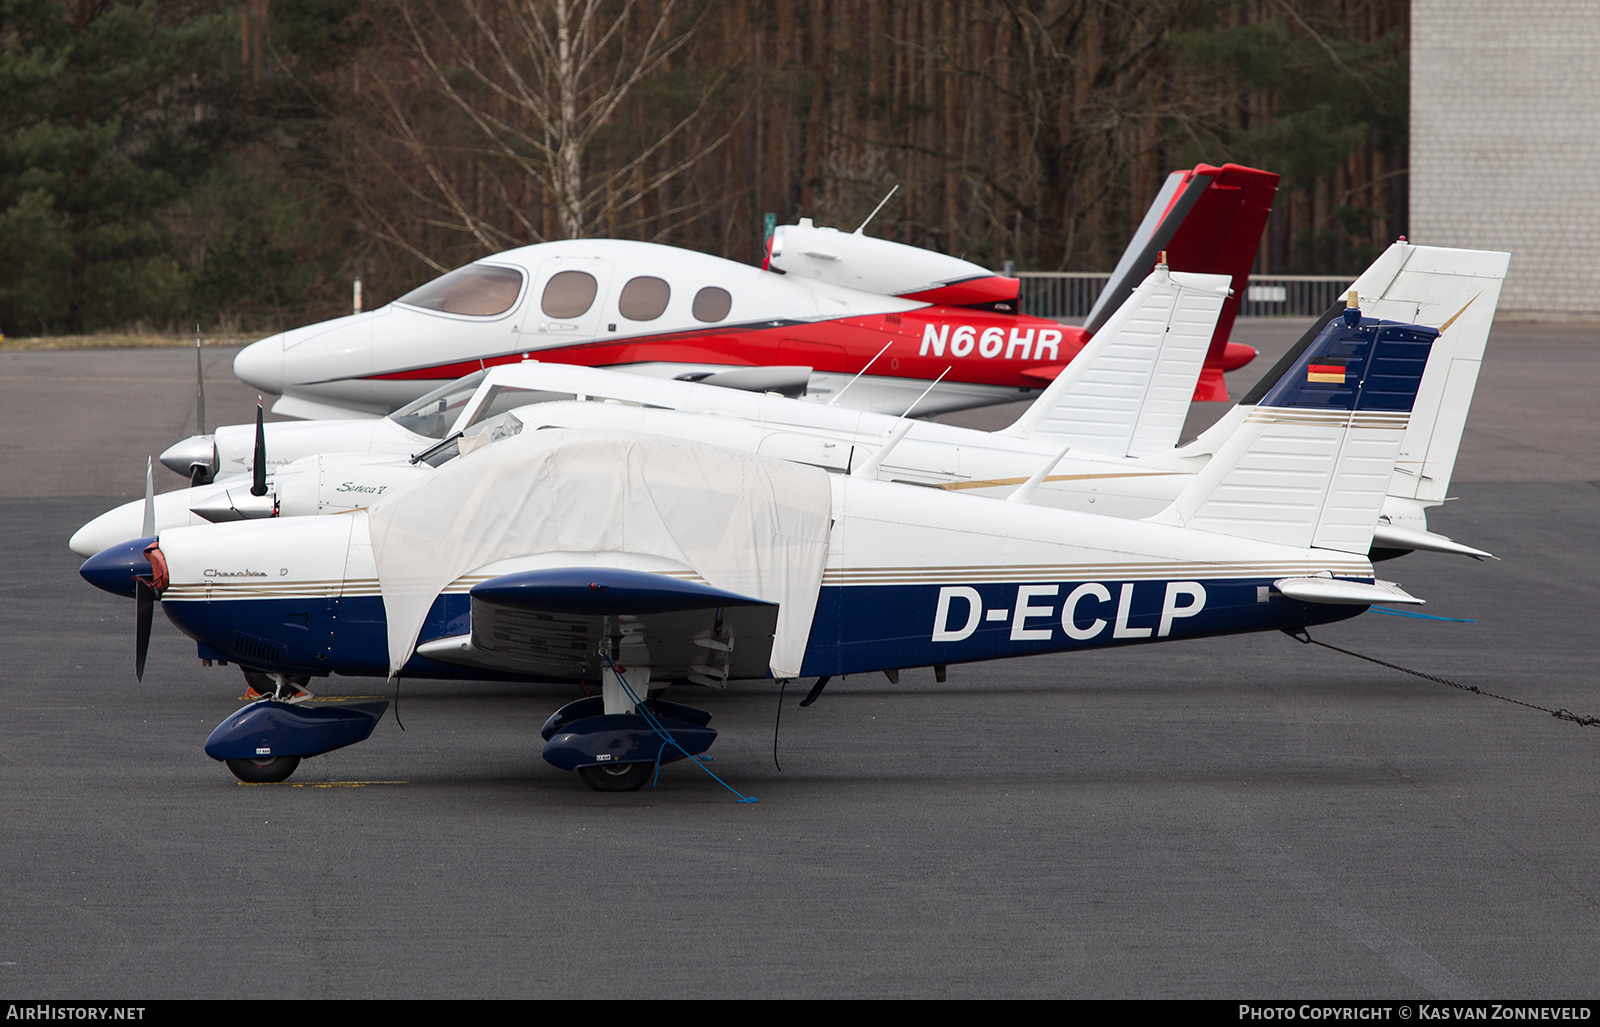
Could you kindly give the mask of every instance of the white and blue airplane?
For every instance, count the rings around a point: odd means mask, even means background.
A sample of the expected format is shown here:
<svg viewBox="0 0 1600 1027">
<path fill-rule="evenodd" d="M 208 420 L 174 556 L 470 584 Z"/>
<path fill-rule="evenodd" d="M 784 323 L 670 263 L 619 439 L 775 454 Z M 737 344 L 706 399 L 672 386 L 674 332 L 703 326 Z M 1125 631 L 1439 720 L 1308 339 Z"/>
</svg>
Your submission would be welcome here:
<svg viewBox="0 0 1600 1027">
<path fill-rule="evenodd" d="M 607 428 L 694 439 L 864 476 L 932 485 L 969 495 L 1005 498 L 1043 469 L 1032 503 L 1131 518 L 1147 517 L 1168 505 L 1243 421 L 1261 393 L 1284 374 L 1281 365 L 1212 431 L 1175 450 L 1191 394 L 1226 291 L 1226 278 L 1156 270 L 1135 290 L 1074 361 L 1009 429 L 985 432 L 690 382 L 663 381 L 561 364 L 527 363 L 481 371 L 385 419 L 286 422 L 265 426 L 267 466 L 280 462 L 258 497 L 246 487 L 253 464 L 254 426 L 238 425 L 183 442 L 162 456 L 169 465 L 187 470 L 188 452 L 202 450 L 225 473 L 212 484 L 155 497 L 157 529 L 246 517 L 348 512 L 407 484 L 509 415 L 518 425 Z M 1396 242 L 1353 286 L 1367 313 L 1441 328 L 1374 540 L 1374 555 L 1398 555 L 1418 548 L 1484 558 L 1487 553 L 1427 530 L 1425 510 L 1445 496 L 1509 255 L 1418 246 Z M 74 551 L 85 557 L 138 532 L 143 507 L 137 500 L 94 519 L 71 539 Z M 1331 311 L 1300 340 L 1302 349 L 1334 315 Z"/>
<path fill-rule="evenodd" d="M 411 488 L 347 516 L 257 520 L 167 531 L 112 547 L 84 563 L 81 574 L 103 590 L 140 597 L 143 654 L 153 600 L 209 661 L 236 663 L 276 679 L 276 696 L 244 706 L 214 731 L 206 750 L 244 780 L 284 780 L 304 759 L 367 737 L 383 707 L 309 706 L 283 701 L 311 676 L 344 675 L 600 682 L 602 694 L 563 706 L 546 724 L 544 758 L 604 791 L 638 788 L 662 762 L 700 755 L 715 737 L 708 715 L 658 697 L 669 684 L 719 685 L 731 679 L 817 677 L 813 697 L 830 676 L 951 664 L 1254 631 L 1292 630 L 1353 617 L 1374 603 L 1421 602 L 1375 575 L 1367 554 L 1437 330 L 1380 321 L 1351 308 L 1326 326 L 1169 506 L 1138 521 L 1012 502 L 985 502 L 678 439 L 590 429 L 527 431 L 449 462 Z"/>
</svg>

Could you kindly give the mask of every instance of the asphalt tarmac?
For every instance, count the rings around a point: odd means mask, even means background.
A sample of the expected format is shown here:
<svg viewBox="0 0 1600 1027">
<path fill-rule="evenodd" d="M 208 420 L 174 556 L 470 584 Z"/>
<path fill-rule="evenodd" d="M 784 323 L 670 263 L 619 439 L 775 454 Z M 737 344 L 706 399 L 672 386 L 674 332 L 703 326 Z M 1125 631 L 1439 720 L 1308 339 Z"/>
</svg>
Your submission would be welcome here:
<svg viewBox="0 0 1600 1027">
<path fill-rule="evenodd" d="M 408 682 L 370 741 L 306 762 L 287 785 L 241 786 L 200 748 L 243 691 L 236 670 L 199 667 L 191 644 L 158 617 L 144 685 L 133 682 L 132 606 L 83 584 L 65 538 L 87 518 L 142 489 L 142 458 L 193 430 L 193 351 L 0 353 L 0 518 L 9 547 L 0 713 L 0 998 L 359 997 L 1122 997 L 1575 998 L 1600 992 L 1600 730 L 1272 634 L 956 667 L 941 686 L 925 671 L 837 679 L 809 710 L 790 688 L 774 743 L 777 691 L 766 683 L 680 696 L 715 713 L 715 772 L 758 803 L 746 804 L 691 766 L 669 766 L 658 789 L 602 796 L 539 759 L 538 725 L 573 693 L 567 688 Z M 1431 527 L 1502 557 L 1491 563 L 1418 553 L 1381 566 L 1444 621 L 1375 614 L 1312 632 L 1323 641 L 1541 707 L 1600 716 L 1592 656 L 1600 591 L 1596 524 L 1600 326 L 1514 324 L 1496 327 L 1457 470 L 1458 500 L 1433 513 Z M 211 422 L 248 420 L 254 397 L 227 379 L 227 351 L 207 351 Z M 1235 337 L 1261 344 L 1299 334 L 1286 322 L 1249 322 Z M 335 678 L 324 693 L 373 694 L 379 683 Z"/>
</svg>

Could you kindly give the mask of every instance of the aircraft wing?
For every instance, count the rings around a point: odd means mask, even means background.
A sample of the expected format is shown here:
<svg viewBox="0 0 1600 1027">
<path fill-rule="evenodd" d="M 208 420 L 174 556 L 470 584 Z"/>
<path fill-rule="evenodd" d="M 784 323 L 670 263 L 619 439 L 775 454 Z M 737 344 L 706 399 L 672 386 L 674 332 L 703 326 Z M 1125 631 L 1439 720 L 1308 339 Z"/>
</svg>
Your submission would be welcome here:
<svg viewBox="0 0 1600 1027">
<path fill-rule="evenodd" d="M 521 668 L 571 666 L 589 658 L 608 618 L 634 618 L 650 660 L 662 658 L 685 674 L 696 664 L 687 648 L 703 630 L 717 637 L 715 611 L 761 603 L 772 623 L 747 622 L 743 611 L 722 629 L 745 633 L 738 660 L 770 657 L 772 673 L 794 677 L 806 643 L 830 538 L 833 490 L 826 471 L 701 443 L 628 433 L 564 429 L 523 433 L 444 464 L 407 492 L 375 501 L 365 515 L 385 610 L 391 670 L 400 668 L 419 642 L 436 598 L 458 582 L 488 577 L 471 588 L 472 637 L 440 650 L 461 660 L 506 660 Z M 595 563 L 620 564 L 631 569 L 596 571 Z"/>
<path fill-rule="evenodd" d="M 759 678 L 767 675 L 779 606 L 670 575 L 618 568 L 566 567 L 505 574 L 471 587 L 471 633 L 423 642 L 417 654 L 436 661 L 481 669 L 563 679 L 598 679 L 604 670 L 604 653 L 620 665 L 649 665 L 653 679 L 720 685 L 730 678 Z"/>
</svg>

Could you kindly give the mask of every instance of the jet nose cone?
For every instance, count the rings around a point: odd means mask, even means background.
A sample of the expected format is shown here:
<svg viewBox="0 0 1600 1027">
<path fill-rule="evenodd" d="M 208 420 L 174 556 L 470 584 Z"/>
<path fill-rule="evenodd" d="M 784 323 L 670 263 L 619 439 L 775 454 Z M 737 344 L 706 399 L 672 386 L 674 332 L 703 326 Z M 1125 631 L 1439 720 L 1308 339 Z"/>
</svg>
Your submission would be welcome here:
<svg viewBox="0 0 1600 1027">
<path fill-rule="evenodd" d="M 80 568 L 79 574 L 92 585 L 110 593 L 130 598 L 135 597 L 135 576 L 151 576 L 153 566 L 144 554 L 144 549 L 157 540 L 153 536 L 128 541 L 108 547 L 87 560 Z"/>
<path fill-rule="evenodd" d="M 143 518 L 143 501 L 132 501 L 102 514 L 80 527 L 69 540 L 69 549 L 80 557 L 92 557 L 123 540 L 129 539 L 134 532 L 142 530 Z"/>
<path fill-rule="evenodd" d="M 233 365 L 235 375 L 247 384 L 265 392 L 280 394 L 284 391 L 284 335 L 279 334 L 258 341 L 244 348 L 236 357 Z"/>
</svg>

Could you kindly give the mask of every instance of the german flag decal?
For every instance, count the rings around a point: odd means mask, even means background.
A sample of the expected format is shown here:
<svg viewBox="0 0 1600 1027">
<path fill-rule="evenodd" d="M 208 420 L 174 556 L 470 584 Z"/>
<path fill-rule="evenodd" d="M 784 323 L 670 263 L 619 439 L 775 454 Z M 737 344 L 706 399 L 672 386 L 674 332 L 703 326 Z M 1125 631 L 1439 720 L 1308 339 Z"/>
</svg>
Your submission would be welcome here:
<svg viewBox="0 0 1600 1027">
<path fill-rule="evenodd" d="M 1343 361 L 1334 361 L 1326 358 L 1321 362 L 1307 364 L 1307 383 L 1345 384 L 1346 367 Z"/>
</svg>

